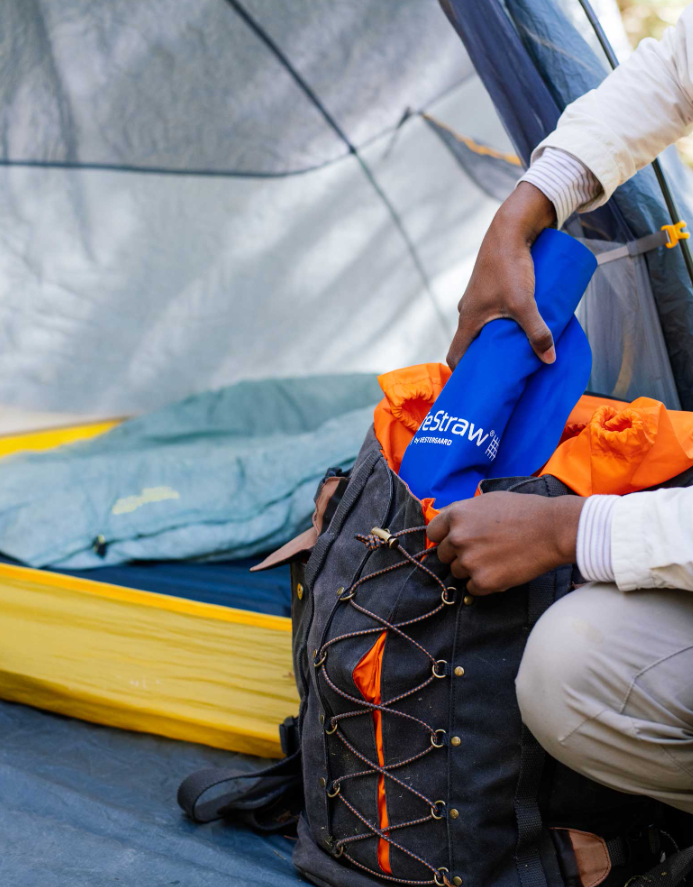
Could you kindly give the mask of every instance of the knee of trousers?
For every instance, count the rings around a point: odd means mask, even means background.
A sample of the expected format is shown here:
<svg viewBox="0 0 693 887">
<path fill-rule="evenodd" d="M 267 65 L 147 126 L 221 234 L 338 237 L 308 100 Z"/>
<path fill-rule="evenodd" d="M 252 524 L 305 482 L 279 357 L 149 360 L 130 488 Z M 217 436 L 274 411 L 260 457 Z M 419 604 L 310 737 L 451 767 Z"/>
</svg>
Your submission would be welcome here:
<svg viewBox="0 0 693 887">
<path fill-rule="evenodd" d="M 567 595 L 542 615 L 530 634 L 516 681 L 517 698 L 523 721 L 543 747 L 556 758 L 565 759 L 566 753 L 563 743 L 568 735 L 591 713 L 610 706 L 609 681 L 603 682 L 604 671 L 598 660 L 608 652 L 604 648 L 604 626 L 595 603 L 608 587 L 594 584 Z"/>
</svg>

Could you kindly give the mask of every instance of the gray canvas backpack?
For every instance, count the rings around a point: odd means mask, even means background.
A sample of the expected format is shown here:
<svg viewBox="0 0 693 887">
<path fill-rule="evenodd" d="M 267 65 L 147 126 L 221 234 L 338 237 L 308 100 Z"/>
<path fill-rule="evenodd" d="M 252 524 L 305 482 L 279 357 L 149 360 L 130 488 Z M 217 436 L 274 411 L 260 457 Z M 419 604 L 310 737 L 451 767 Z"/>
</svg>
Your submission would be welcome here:
<svg viewBox="0 0 693 887">
<path fill-rule="evenodd" d="M 316 494 L 316 512 L 311 529 L 268 560 L 270 564 L 291 561 L 294 668 L 301 701 L 299 715 L 281 728 L 286 758 L 252 778 L 231 770 L 206 770 L 189 777 L 181 786 L 178 801 L 191 818 L 205 822 L 225 815 L 265 831 L 285 831 L 298 822 L 294 864 L 308 880 L 323 887 L 373 887 L 388 883 L 445 887 L 638 887 L 680 884 L 693 866 L 693 847 L 679 852 L 676 835 L 690 834 L 690 819 L 646 798 L 620 794 L 588 780 L 548 757 L 521 722 L 513 684 L 530 630 L 544 611 L 582 580 L 570 564 L 506 593 L 474 599 L 427 547 L 420 503 L 387 465 L 372 429 L 348 478 L 329 471 Z M 380 670 L 380 703 L 367 700 L 355 682 L 355 669 L 380 637 L 384 641 Z M 493 480 L 481 487 L 550 496 L 570 494 L 570 489 L 552 477 Z M 379 758 L 374 712 L 380 712 L 381 754 Z M 688 486 L 692 472 L 668 483 Z M 384 793 L 387 825 L 384 829 L 379 799 Z"/>
</svg>

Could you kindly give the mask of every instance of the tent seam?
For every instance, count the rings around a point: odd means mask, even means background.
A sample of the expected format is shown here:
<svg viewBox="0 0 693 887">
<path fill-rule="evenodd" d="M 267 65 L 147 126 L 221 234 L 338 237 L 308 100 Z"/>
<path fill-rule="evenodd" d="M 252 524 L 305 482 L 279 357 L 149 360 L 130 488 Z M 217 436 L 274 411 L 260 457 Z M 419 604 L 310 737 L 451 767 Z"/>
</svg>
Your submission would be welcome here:
<svg viewBox="0 0 693 887">
<path fill-rule="evenodd" d="M 322 115 L 327 123 L 345 144 L 358 162 L 364 174 L 388 211 L 393 222 L 405 243 L 408 252 L 422 280 L 425 289 L 432 303 L 445 334 L 449 335 L 450 331 L 444 314 L 436 298 L 424 266 L 399 214 L 379 183 L 370 167 L 364 160 L 345 132 L 309 85 L 291 63 L 289 59 L 280 48 L 247 11 L 238 0 L 224 0 L 230 7 L 273 53 L 299 87 Z"/>
</svg>

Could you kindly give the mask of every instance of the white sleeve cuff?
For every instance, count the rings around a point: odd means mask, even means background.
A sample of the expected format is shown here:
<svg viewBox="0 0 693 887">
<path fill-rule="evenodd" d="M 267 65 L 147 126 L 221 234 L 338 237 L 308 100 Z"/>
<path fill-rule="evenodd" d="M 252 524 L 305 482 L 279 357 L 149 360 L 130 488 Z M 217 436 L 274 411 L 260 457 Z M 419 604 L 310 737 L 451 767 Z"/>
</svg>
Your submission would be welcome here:
<svg viewBox="0 0 693 887">
<path fill-rule="evenodd" d="M 559 149 L 547 147 L 532 164 L 520 181 L 529 182 L 539 189 L 554 205 L 557 216 L 556 228 L 561 228 L 572 213 L 589 205 L 602 190 L 600 183 L 587 167 L 569 153 Z"/>
<path fill-rule="evenodd" d="M 612 526 L 614 509 L 621 497 L 613 495 L 596 495 L 587 498 L 581 512 L 579 521 L 576 547 L 578 569 L 585 580 L 592 581 L 613 582 L 615 578 L 611 547 Z"/>
</svg>

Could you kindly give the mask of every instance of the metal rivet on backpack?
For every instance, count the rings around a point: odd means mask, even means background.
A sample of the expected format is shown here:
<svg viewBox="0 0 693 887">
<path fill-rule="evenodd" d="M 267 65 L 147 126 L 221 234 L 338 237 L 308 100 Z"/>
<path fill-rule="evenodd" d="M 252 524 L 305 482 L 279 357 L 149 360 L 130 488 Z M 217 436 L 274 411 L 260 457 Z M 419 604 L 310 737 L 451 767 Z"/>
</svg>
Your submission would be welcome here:
<svg viewBox="0 0 693 887">
<path fill-rule="evenodd" d="M 344 587 L 339 587 L 337 590 L 337 596 L 341 596 L 344 592 L 345 591 Z"/>
<path fill-rule="evenodd" d="M 459 812 L 456 808 L 452 808 L 449 812 L 449 815 L 451 819 L 457 819 L 459 816 Z"/>
<path fill-rule="evenodd" d="M 455 876 L 452 881 L 454 887 L 461 887 L 462 883 L 462 878 L 458 876 Z"/>
<path fill-rule="evenodd" d="M 298 583 L 296 587 L 296 591 L 298 599 L 301 600 L 303 596 L 304 590 L 304 586 L 300 583 Z"/>
<path fill-rule="evenodd" d="M 454 672 L 455 676 L 459 677 L 464 676 L 465 672 L 465 670 L 462 666 L 459 666 L 455 667 Z"/>
<path fill-rule="evenodd" d="M 322 712 L 319 716 L 319 721 L 321 725 L 324 725 L 325 721 L 325 716 Z"/>
<path fill-rule="evenodd" d="M 320 777 L 319 781 L 319 785 L 321 788 L 325 788 L 327 783 L 326 780 L 326 778 L 322 777 Z"/>
<path fill-rule="evenodd" d="M 452 746 L 457 747 L 461 745 L 461 738 L 458 736 L 453 736 L 450 741 Z"/>
<path fill-rule="evenodd" d="M 475 598 L 471 595 L 465 595 L 463 599 L 463 601 L 464 605 L 469 606 L 473 604 L 475 600 Z"/>
</svg>

